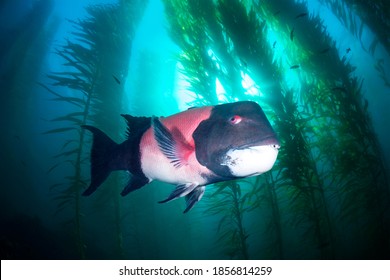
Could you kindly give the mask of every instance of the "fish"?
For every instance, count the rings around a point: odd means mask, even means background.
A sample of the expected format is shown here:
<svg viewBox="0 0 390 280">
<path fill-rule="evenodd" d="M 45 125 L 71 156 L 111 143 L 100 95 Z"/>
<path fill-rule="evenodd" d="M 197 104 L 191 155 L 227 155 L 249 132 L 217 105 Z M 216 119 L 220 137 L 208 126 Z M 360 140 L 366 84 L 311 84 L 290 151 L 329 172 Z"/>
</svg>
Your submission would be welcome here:
<svg viewBox="0 0 390 280">
<path fill-rule="evenodd" d="M 296 69 L 300 68 L 300 65 L 294 65 L 290 66 L 290 69 Z"/>
<path fill-rule="evenodd" d="M 91 181 L 89 187 L 83 192 L 83 196 L 90 196 L 103 183 L 112 171 L 119 170 L 129 171 L 131 178 L 120 194 L 124 196 L 156 180 L 177 185 L 167 198 L 158 202 L 163 203 L 185 196 L 186 206 L 184 213 L 188 212 L 202 198 L 206 186 L 214 183 L 259 175 L 270 170 L 274 165 L 280 147 L 280 143 L 276 134 L 260 105 L 252 101 L 240 101 L 232 103 L 194 108 L 166 117 L 139 117 L 126 114 L 122 114 L 127 123 L 127 139 L 118 145 L 97 127 L 83 124 L 82 128 L 89 130 L 93 137 L 90 156 L 91 168 Z"/>
<path fill-rule="evenodd" d="M 112 75 L 117 84 L 119 84 L 120 86 L 121 82 L 115 75 L 114 75 Z"/>
<path fill-rule="evenodd" d="M 292 42 L 294 38 L 294 29 L 296 28 L 293 28 L 290 33 L 290 38 Z"/>
<path fill-rule="evenodd" d="M 277 43 L 277 41 L 274 41 L 273 43 L 273 47 L 274 49 Z"/>
<path fill-rule="evenodd" d="M 325 54 L 330 51 L 330 47 L 326 47 L 328 48 L 325 48 L 322 50 L 317 53 L 319 54 Z"/>
<path fill-rule="evenodd" d="M 341 91 L 345 93 L 347 93 L 347 89 L 345 87 L 341 87 L 337 86 L 330 89 L 333 91 Z"/>
<path fill-rule="evenodd" d="M 294 18 L 296 19 L 307 16 L 309 14 L 306 12 L 304 12 L 299 14 Z"/>
<path fill-rule="evenodd" d="M 346 50 L 346 54 L 348 54 L 351 50 L 351 48 L 347 48 Z"/>
</svg>

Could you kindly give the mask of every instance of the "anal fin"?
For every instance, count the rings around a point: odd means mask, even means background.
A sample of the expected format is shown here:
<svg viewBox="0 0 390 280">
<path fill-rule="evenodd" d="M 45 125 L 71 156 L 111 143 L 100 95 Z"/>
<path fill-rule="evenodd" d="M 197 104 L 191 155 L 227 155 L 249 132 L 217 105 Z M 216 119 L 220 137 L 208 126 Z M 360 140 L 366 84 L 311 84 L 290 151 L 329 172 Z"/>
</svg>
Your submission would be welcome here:
<svg viewBox="0 0 390 280">
<path fill-rule="evenodd" d="M 130 180 L 123 190 L 122 189 L 121 195 L 124 196 L 131 192 L 136 190 L 140 188 L 146 184 L 149 183 L 149 179 L 145 177 L 136 176 L 132 176 Z"/>
<path fill-rule="evenodd" d="M 89 186 L 82 194 L 84 196 L 88 196 L 95 192 L 98 187 L 105 181 L 111 172 L 112 171 L 105 167 L 104 167 L 97 171 L 97 169 L 99 169 L 96 165 L 93 165 L 91 173 L 92 174 L 91 179 L 92 177 L 91 182 Z"/>
<path fill-rule="evenodd" d="M 175 199 L 181 197 L 185 196 L 194 190 L 198 185 L 199 184 L 192 183 L 188 183 L 186 184 L 178 185 L 171 193 L 168 197 L 168 198 L 162 201 L 159 201 L 159 203 L 165 203 Z"/>
</svg>

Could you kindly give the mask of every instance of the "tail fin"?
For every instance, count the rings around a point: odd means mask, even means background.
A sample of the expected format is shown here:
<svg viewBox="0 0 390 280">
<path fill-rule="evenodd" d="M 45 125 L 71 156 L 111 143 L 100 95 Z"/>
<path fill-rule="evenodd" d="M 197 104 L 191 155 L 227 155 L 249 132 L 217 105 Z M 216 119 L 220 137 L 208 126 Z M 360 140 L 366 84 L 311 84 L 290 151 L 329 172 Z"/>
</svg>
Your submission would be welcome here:
<svg viewBox="0 0 390 280">
<path fill-rule="evenodd" d="M 113 170 L 112 167 L 111 160 L 114 150 L 119 146 L 103 132 L 99 129 L 92 126 L 87 125 L 83 125 L 82 128 L 89 130 L 93 133 L 93 141 L 90 160 L 91 162 L 91 182 L 89 187 L 84 191 L 82 195 L 87 196 L 91 195 L 106 179 Z"/>
</svg>

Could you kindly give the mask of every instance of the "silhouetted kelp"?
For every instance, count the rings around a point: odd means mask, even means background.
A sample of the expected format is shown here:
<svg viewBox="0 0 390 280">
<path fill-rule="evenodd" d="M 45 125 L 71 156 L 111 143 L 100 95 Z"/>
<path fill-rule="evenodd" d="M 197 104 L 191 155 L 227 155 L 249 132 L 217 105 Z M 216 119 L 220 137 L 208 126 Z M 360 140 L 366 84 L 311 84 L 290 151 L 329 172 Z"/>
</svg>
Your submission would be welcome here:
<svg viewBox="0 0 390 280">
<path fill-rule="evenodd" d="M 277 242 L 305 241 L 299 256 L 291 248 L 285 253 L 282 245 L 278 246 L 277 258 L 298 258 L 310 256 L 317 258 L 333 258 L 348 257 L 348 251 L 342 245 L 343 234 L 353 235 L 356 241 L 363 235 L 368 234 L 372 236 L 370 244 L 361 249 L 362 257 L 381 258 L 389 254 L 388 246 L 379 247 L 389 242 L 389 224 L 387 220 L 389 208 L 388 182 L 379 147 L 371 126 L 367 110 L 367 103 L 361 96 L 361 82 L 352 75 L 354 68 L 339 57 L 337 49 L 323 26 L 319 17 L 295 16 L 306 12 L 305 4 L 282 1 L 269 1 L 245 5 L 237 0 L 222 0 L 214 4 L 197 1 L 165 1 L 172 37 L 183 50 L 179 60 L 197 98 L 196 102 L 215 102 L 215 78 L 219 80 L 225 89 L 238 89 L 236 93 L 226 94 L 224 98 L 250 99 L 267 104 L 281 138 L 282 145 L 278 167 L 269 176 L 265 178 L 274 219 L 280 219 L 272 224 L 278 235 Z M 262 90 L 263 97 L 245 95 L 238 77 L 228 76 L 234 73 L 241 76 L 240 71 L 247 72 Z M 288 74 L 282 69 L 289 69 L 285 65 L 289 61 L 299 62 L 300 68 L 298 81 L 302 90 L 288 86 L 283 80 Z M 284 45 L 284 54 L 274 54 L 274 49 L 268 39 L 268 32 L 277 33 L 278 45 Z M 286 232 L 293 227 L 295 236 L 285 241 Z M 357 222 L 364 220 L 363 227 L 354 228 Z M 350 227 L 348 233 L 339 231 L 346 225 Z M 221 221 L 225 221 L 227 216 L 220 210 Z M 330 91 L 335 87 L 344 89 L 337 93 Z M 229 249 L 235 242 L 224 244 Z M 233 235 L 235 230 L 233 225 L 229 234 Z M 294 29 L 294 40 L 290 39 Z M 244 223 L 244 227 L 254 226 Z M 226 192 L 226 199 L 231 195 Z M 241 258 L 248 257 L 242 253 Z M 234 254 L 229 257 L 240 257 Z"/>
<path fill-rule="evenodd" d="M 0 59 L 2 62 L 0 66 L 0 83 L 2 87 L 2 99 L 13 92 L 12 87 L 19 84 L 20 79 L 26 72 L 34 76 L 40 71 L 36 71 L 42 66 L 41 62 L 47 52 L 41 50 L 46 50 L 48 46 L 48 42 L 59 24 L 56 20 L 49 20 L 53 7 L 52 0 L 41 0 L 33 3 L 25 15 L 13 26 L 6 26 L 0 30 L 1 36 L 4 40 L 0 47 Z M 31 71 L 31 64 L 36 65 L 35 72 Z"/>
<path fill-rule="evenodd" d="M 91 145 L 85 136 L 85 131 L 79 127 L 90 122 L 104 127 L 113 134 L 118 134 L 121 104 L 123 96 L 123 88 L 111 78 L 115 72 L 115 77 L 126 78 L 130 55 L 132 39 L 134 35 L 133 30 L 138 22 L 145 3 L 141 5 L 139 1 L 123 1 L 117 5 L 93 5 L 86 8 L 88 18 L 72 22 L 74 26 L 73 40 L 67 40 L 66 44 L 56 50 L 56 54 L 64 60 L 65 71 L 47 75 L 53 81 L 52 86 L 65 87 L 71 89 L 67 94 L 59 93 L 45 85 L 40 84 L 54 95 L 53 101 L 60 102 L 68 110 L 68 114 L 52 119 L 53 122 L 66 122 L 67 126 L 59 126 L 46 132 L 48 134 L 66 132 L 67 140 L 65 140 L 60 153 L 55 156 L 70 164 L 73 169 L 72 173 L 64 178 L 68 181 L 53 185 L 53 189 L 56 193 L 54 199 L 58 200 L 58 206 L 57 213 L 73 208 L 74 213 L 70 223 L 74 225 L 74 233 L 80 258 L 86 258 L 86 242 L 83 237 L 82 229 L 83 209 L 80 194 L 85 188 L 89 179 L 84 173 L 84 164 L 88 162 L 88 157 L 85 152 L 86 144 Z M 123 258 L 123 244 L 120 203 L 118 197 L 110 196 L 114 200 L 112 214 L 115 225 L 115 230 L 116 249 L 115 258 Z M 109 205 L 101 195 L 101 203 L 94 206 L 97 208 Z M 113 178 L 111 183 L 116 187 L 118 178 Z M 55 169 L 58 165 L 54 165 L 50 171 Z M 72 136 L 69 132 L 75 132 Z"/>
<path fill-rule="evenodd" d="M 249 235 L 246 231 L 244 223 L 244 214 L 251 208 L 247 205 L 247 201 L 249 198 L 249 193 L 242 194 L 240 181 L 234 180 L 215 184 L 214 189 L 212 194 L 207 195 L 207 199 L 204 212 L 205 215 L 213 215 L 221 217 L 216 228 L 219 237 L 217 239 L 218 245 L 222 246 L 223 253 L 232 259 L 249 259 L 247 239 Z"/>
<path fill-rule="evenodd" d="M 360 43 L 362 49 L 371 55 L 376 61 L 375 69 L 379 72 L 379 77 L 384 81 L 386 86 L 390 88 L 390 81 L 385 72 L 382 58 L 376 59 L 375 54 L 378 45 L 382 45 L 390 56 L 390 44 L 388 40 L 390 27 L 389 7 L 385 0 L 371 1 L 372 2 L 362 1 L 352 1 L 348 0 L 344 1 L 326 0 L 321 0 L 320 2 L 326 5 L 331 9 L 333 13 L 338 19 Z M 373 38 L 367 49 L 367 36 L 363 39 L 363 31 L 368 28 L 373 31 L 374 38 Z M 352 48 L 347 48 L 341 60 L 346 60 Z"/>
<path fill-rule="evenodd" d="M 369 52 L 373 54 L 378 43 L 382 44 L 389 55 L 390 53 L 390 43 L 388 39 L 389 35 L 390 25 L 389 9 L 388 2 L 385 0 L 368 1 L 358 0 L 347 0 L 343 1 L 327 0 L 321 0 L 320 2 L 325 4 L 330 7 L 332 11 L 338 18 L 342 22 L 344 26 L 348 28 L 353 35 L 360 41 L 363 48 L 365 47 L 362 40 L 363 29 L 366 25 L 372 30 L 376 37 L 370 45 Z M 355 13 L 361 22 L 359 28 L 356 18 L 353 13 Z"/>
<path fill-rule="evenodd" d="M 367 111 L 366 101 L 361 97 L 361 82 L 351 74 L 355 68 L 346 63 L 344 58 L 339 58 L 338 53 L 326 32 L 320 24 L 311 24 L 304 18 L 300 29 L 305 31 L 296 33 L 297 39 L 292 47 L 285 50 L 287 56 L 296 57 L 296 53 L 293 49 L 301 50 L 299 54 L 306 71 L 301 81 L 305 94 L 300 97 L 304 109 L 302 113 L 308 116 L 316 116 L 307 123 L 306 138 L 312 150 L 312 154 L 320 176 L 318 182 L 323 182 L 325 188 L 320 191 L 325 209 L 334 203 L 340 207 L 338 213 L 327 211 L 333 221 L 334 233 L 338 228 L 337 224 L 341 224 L 340 219 L 346 215 L 360 222 L 364 217 L 368 219 L 364 229 L 370 232 L 379 225 L 383 225 L 382 229 L 377 228 L 375 234 L 382 242 L 388 234 L 385 218 L 387 214 L 380 214 L 388 211 L 388 181 L 382 160 L 380 149 L 372 129 Z M 318 49 L 318 41 L 312 38 L 322 38 L 320 42 L 325 46 L 333 46 L 326 54 L 327 59 L 325 64 L 321 56 L 310 54 L 310 50 Z M 387 249 L 382 250 L 379 243 L 373 246 L 372 253 L 380 256 L 389 253 Z M 377 214 L 372 214 L 372 210 L 365 209 L 364 204 L 372 200 L 376 201 Z M 285 7 L 289 14 L 300 9 L 298 4 L 289 3 L 289 6 Z M 271 10 L 279 8 L 283 1 L 270 1 Z M 336 85 L 344 89 L 336 94 L 328 91 Z M 339 194 L 338 198 L 344 201 L 340 204 L 334 201 L 334 190 Z M 374 217 L 380 218 L 374 222 L 367 222 Z M 316 17 L 311 20 L 319 23 L 321 19 Z M 274 30 L 280 30 L 281 25 L 275 25 Z M 379 173 L 378 180 L 371 175 Z M 296 22 L 290 20 L 292 25 L 297 26 Z M 285 28 L 284 33 L 288 32 L 289 28 Z M 321 251 L 326 247 L 320 246 Z M 361 234 L 359 229 L 356 235 Z M 350 208 L 352 212 L 345 211 Z M 322 141 L 327 137 L 327 142 Z M 354 199 L 349 202 L 349 197 Z M 372 188 L 378 188 L 375 192 Z M 362 199 L 356 200 L 357 196 Z"/>
</svg>

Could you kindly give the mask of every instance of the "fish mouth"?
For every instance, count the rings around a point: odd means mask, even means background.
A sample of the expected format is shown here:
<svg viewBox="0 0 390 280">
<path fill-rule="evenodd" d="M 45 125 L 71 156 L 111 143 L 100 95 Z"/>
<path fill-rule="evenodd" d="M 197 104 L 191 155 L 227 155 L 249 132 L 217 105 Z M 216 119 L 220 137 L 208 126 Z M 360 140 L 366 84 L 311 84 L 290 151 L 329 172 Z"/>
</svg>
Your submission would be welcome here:
<svg viewBox="0 0 390 280">
<path fill-rule="evenodd" d="M 252 147 L 261 146 L 270 146 L 273 148 L 278 150 L 280 147 L 280 143 L 278 139 L 275 135 L 269 135 L 259 140 L 253 141 L 244 145 L 240 146 L 241 147 L 236 148 L 236 150 L 240 150 L 247 149 Z"/>
<path fill-rule="evenodd" d="M 275 143 L 275 139 L 271 144 L 267 143 L 254 146 L 247 146 L 246 148 L 234 149 L 229 150 L 225 155 L 220 165 L 225 166 L 229 168 L 231 174 L 236 177 L 247 177 L 256 176 L 265 172 L 269 171 L 273 166 L 276 160 L 278 153 L 279 145 Z"/>
</svg>

